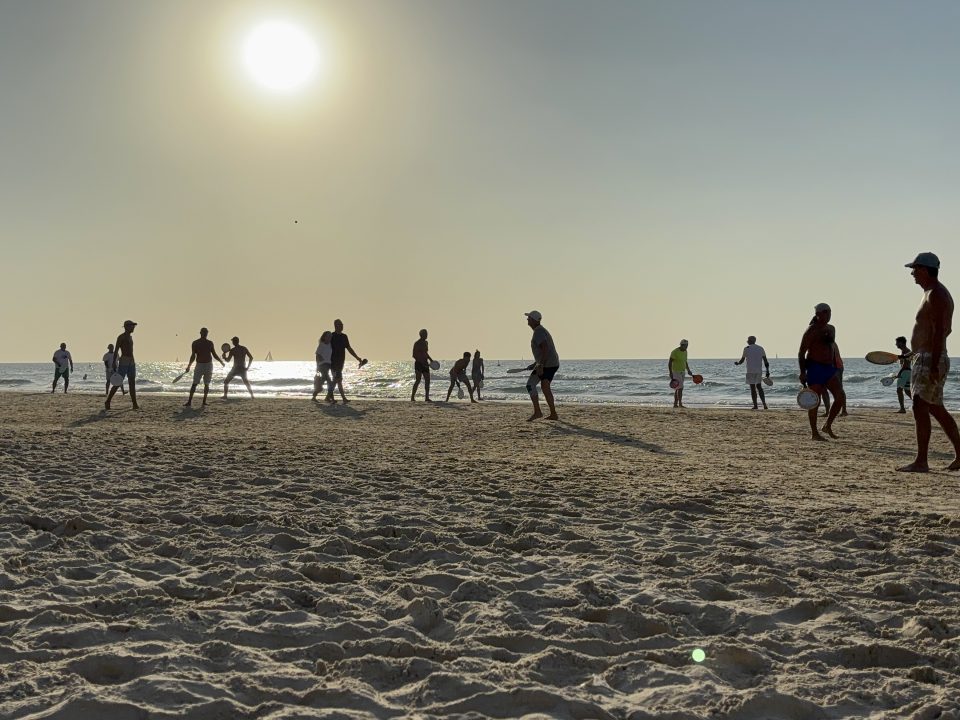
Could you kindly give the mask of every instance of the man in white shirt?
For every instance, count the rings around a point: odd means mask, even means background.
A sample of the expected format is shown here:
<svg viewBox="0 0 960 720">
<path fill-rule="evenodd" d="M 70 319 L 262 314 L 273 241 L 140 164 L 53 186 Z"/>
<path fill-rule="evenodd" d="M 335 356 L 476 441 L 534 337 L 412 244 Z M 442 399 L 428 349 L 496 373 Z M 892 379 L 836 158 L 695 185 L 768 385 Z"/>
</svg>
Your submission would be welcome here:
<svg viewBox="0 0 960 720">
<path fill-rule="evenodd" d="M 105 395 L 108 395 L 111 387 L 110 378 L 114 371 L 114 368 L 116 357 L 113 344 L 108 344 L 107 350 L 102 359 L 105 366 L 106 386 Z M 120 389 L 124 395 L 126 392 L 123 386 L 123 382 L 121 382 Z"/>
<path fill-rule="evenodd" d="M 71 354 L 67 349 L 66 343 L 61 343 L 59 349 L 53 355 L 52 360 L 55 365 L 55 377 L 52 386 L 51 394 L 55 392 L 59 380 L 62 375 L 64 381 L 64 393 L 67 392 L 69 384 L 69 375 L 73 370 L 73 363 Z"/>
<path fill-rule="evenodd" d="M 757 404 L 758 394 L 764 410 L 768 409 L 765 400 L 764 392 L 761 384 L 762 380 L 761 364 L 766 366 L 766 377 L 769 378 L 769 363 L 763 347 L 756 344 L 756 336 L 748 336 L 747 345 L 744 349 L 740 360 L 735 362 L 735 366 L 746 362 L 746 382 L 750 387 L 754 410 L 759 409 Z"/>
</svg>

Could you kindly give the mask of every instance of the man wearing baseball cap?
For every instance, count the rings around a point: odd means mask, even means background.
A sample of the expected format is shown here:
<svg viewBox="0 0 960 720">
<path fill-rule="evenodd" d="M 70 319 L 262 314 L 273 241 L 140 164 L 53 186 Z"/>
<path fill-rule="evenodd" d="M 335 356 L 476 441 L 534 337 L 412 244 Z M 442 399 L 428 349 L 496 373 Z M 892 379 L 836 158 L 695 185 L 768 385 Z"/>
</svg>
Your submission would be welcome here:
<svg viewBox="0 0 960 720">
<path fill-rule="evenodd" d="M 526 368 L 532 371 L 527 383 L 526 388 L 533 404 L 534 411 L 528 422 L 543 417 L 540 406 L 537 390 L 538 383 L 542 388 L 544 396 L 548 405 L 550 412 L 546 419 L 551 420 L 557 420 L 558 416 L 555 409 L 554 398 L 551 387 L 552 382 L 559 368 L 559 357 L 552 336 L 541 324 L 542 316 L 540 312 L 536 310 L 525 313 L 529 327 L 533 330 L 531 345 L 534 363 Z"/>
<path fill-rule="evenodd" d="M 136 397 L 136 365 L 134 356 L 132 335 L 137 323 L 131 320 L 127 320 L 123 323 L 124 331 L 117 339 L 115 344 L 116 352 L 113 359 L 113 370 L 128 382 L 129 392 L 132 403 L 133 409 L 139 409 Z M 111 401 L 118 389 L 123 385 L 121 384 L 112 387 L 105 402 L 105 409 L 109 410 L 111 406 Z"/>
<path fill-rule="evenodd" d="M 938 279 L 940 260 L 933 252 L 923 252 L 904 266 L 912 269 L 911 274 L 925 292 L 918 312 L 910 343 L 913 353 L 911 361 L 911 391 L 917 438 L 917 455 L 913 462 L 897 469 L 902 472 L 929 472 L 928 451 L 931 434 L 931 415 L 938 421 L 954 447 L 955 459 L 946 469 L 960 471 L 960 432 L 955 420 L 943 405 L 943 392 L 950 365 L 945 339 L 951 334 L 954 303 L 949 291 Z"/>
<path fill-rule="evenodd" d="M 681 408 L 685 407 L 682 403 L 685 373 L 693 376 L 692 370 L 689 368 L 687 352 L 689 343 L 687 339 L 682 339 L 677 347 L 671 353 L 668 360 L 668 371 L 670 378 L 670 387 L 674 389 L 674 408 Z"/>
</svg>

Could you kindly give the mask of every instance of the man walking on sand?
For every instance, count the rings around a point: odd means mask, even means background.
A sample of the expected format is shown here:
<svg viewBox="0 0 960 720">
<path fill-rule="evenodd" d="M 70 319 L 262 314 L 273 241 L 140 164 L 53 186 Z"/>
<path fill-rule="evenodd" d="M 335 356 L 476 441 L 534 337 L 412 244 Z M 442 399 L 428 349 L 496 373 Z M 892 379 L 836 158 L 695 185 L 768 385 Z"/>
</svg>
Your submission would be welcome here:
<svg viewBox="0 0 960 720">
<path fill-rule="evenodd" d="M 832 316 L 831 307 L 825 303 L 819 303 L 815 308 L 815 316 L 811 320 L 802 338 L 798 355 L 800 383 L 816 392 L 823 399 L 828 391 L 833 395 L 834 401 L 822 430 L 833 438 L 839 437 L 832 430 L 833 422 L 845 404 L 845 394 L 836 374 L 835 348 L 836 330 L 829 322 Z M 817 407 L 808 410 L 808 417 L 812 433 L 812 439 L 819 441 L 827 440 L 817 431 Z"/>
<path fill-rule="evenodd" d="M 895 377 L 896 381 L 899 409 L 897 413 L 902 414 L 906 414 L 905 401 L 905 392 L 909 393 L 911 378 L 911 359 L 912 353 L 910 349 L 907 345 L 907 340 L 905 336 L 900 336 L 895 339 L 896 348 L 900 351 L 898 358 L 900 365 L 900 369 Z"/>
<path fill-rule="evenodd" d="M 202 406 L 206 406 L 210 382 L 212 381 L 213 363 L 214 357 L 224 367 L 224 361 L 218 356 L 213 342 L 208 339 L 208 329 L 204 326 L 200 331 L 200 337 L 192 342 L 191 353 L 185 372 L 189 372 L 191 366 L 196 361 L 193 380 L 185 407 L 192 407 L 192 399 L 201 379 L 204 386 Z"/>
<path fill-rule="evenodd" d="M 931 432 L 931 415 L 936 419 L 953 445 L 955 458 L 946 470 L 960 470 L 960 432 L 955 420 L 943 405 L 943 390 L 950 366 L 945 340 L 951 334 L 954 303 L 948 290 L 938 279 L 940 263 L 938 257 L 930 251 L 919 254 L 907 267 L 912 268 L 911 274 L 925 292 L 918 312 L 910 343 L 913 353 L 911 365 L 911 388 L 917 440 L 917 452 L 915 461 L 897 469 L 902 472 L 929 472 L 928 451 Z"/>
<path fill-rule="evenodd" d="M 415 380 L 411 395 L 411 402 L 414 402 L 417 391 L 422 379 L 424 384 L 425 398 L 425 402 L 432 402 L 429 396 L 431 371 L 430 364 L 432 361 L 428 351 L 428 331 L 422 328 L 419 332 L 419 339 L 413 344 L 412 356 L 414 360 Z"/>
<path fill-rule="evenodd" d="M 769 363 L 763 347 L 756 344 L 756 337 L 751 335 L 747 339 L 747 345 L 744 349 L 740 360 L 734 363 L 738 366 L 746 362 L 746 382 L 750 387 L 754 410 L 758 410 L 758 394 L 764 410 L 768 410 L 762 385 L 762 379 L 761 364 L 766 366 L 766 378 L 770 377 Z"/>
<path fill-rule="evenodd" d="M 682 339 L 678 347 L 673 350 L 670 355 L 668 361 L 668 371 L 671 381 L 671 385 L 674 389 L 674 408 L 685 408 L 682 402 L 685 373 L 693 377 L 692 371 L 689 367 L 687 355 L 688 340 Z"/>
<path fill-rule="evenodd" d="M 136 397 L 136 365 L 134 355 L 134 345 L 132 335 L 137 323 L 127 319 L 124 323 L 124 332 L 116 339 L 116 348 L 117 352 L 112 370 L 118 373 L 127 381 L 132 404 L 134 410 L 140 409 Z M 111 401 L 118 389 L 123 386 L 112 386 L 105 402 L 105 410 L 111 410 Z"/>
<path fill-rule="evenodd" d="M 554 396 L 552 392 L 552 382 L 559 368 L 559 357 L 551 334 L 541 325 L 542 315 L 539 311 L 533 310 L 525 314 L 529 326 L 533 331 L 531 342 L 531 349 L 535 363 L 526 368 L 532 371 L 526 386 L 533 405 L 533 413 L 527 420 L 531 421 L 543 417 L 540 406 L 537 390 L 537 384 L 541 386 L 550 412 L 546 420 L 557 420 L 558 416 L 555 409 Z"/>
<path fill-rule="evenodd" d="M 64 393 L 67 394 L 69 383 L 69 376 L 73 369 L 73 363 L 71 354 L 67 349 L 66 343 L 61 343 L 58 350 L 53 353 L 52 361 L 55 365 L 55 377 L 53 381 L 51 393 L 55 392 L 59 380 L 62 375 L 64 381 Z"/>
<path fill-rule="evenodd" d="M 351 347 L 348 336 L 343 331 L 343 321 L 337 318 L 334 323 L 335 329 L 331 336 L 332 356 L 332 362 L 331 366 L 334 383 L 339 390 L 343 402 L 349 402 L 344 393 L 342 376 L 346 353 L 349 352 L 359 363 L 360 368 L 367 364 L 367 360 L 359 357 Z M 327 397 L 328 401 L 334 401 L 333 386 L 331 386 Z"/>
<path fill-rule="evenodd" d="M 233 359 L 233 364 L 224 381 L 224 390 L 223 399 L 227 399 L 228 395 L 228 388 L 231 381 L 236 377 L 240 377 L 249 393 L 252 400 L 254 397 L 250 384 L 247 377 L 247 373 L 253 361 L 253 356 L 247 348 L 241 345 L 238 337 L 234 336 L 231 340 L 234 346 L 223 356 L 225 360 Z"/>
</svg>

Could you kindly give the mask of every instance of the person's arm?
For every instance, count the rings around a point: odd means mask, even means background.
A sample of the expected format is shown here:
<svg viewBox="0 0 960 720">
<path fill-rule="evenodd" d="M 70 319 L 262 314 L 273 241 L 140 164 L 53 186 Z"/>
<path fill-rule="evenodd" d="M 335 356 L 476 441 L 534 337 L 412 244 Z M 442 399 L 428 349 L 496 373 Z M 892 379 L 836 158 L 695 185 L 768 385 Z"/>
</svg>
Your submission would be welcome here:
<svg viewBox="0 0 960 720">
<path fill-rule="evenodd" d="M 668 377 L 673 378 L 672 363 L 672 357 L 668 359 L 667 363 L 668 371 Z"/>
<path fill-rule="evenodd" d="M 686 370 L 688 374 L 688 375 L 692 377 L 694 374 L 690 367 L 688 361 L 686 364 Z"/>
<path fill-rule="evenodd" d="M 52 362 L 58 367 L 59 367 L 59 364 L 56 359 L 56 354 L 54 354 L 51 359 Z"/>
<path fill-rule="evenodd" d="M 735 365 L 741 365 L 745 360 L 745 351 L 744 351 L 741 356 L 740 360 L 735 362 Z"/>
<path fill-rule="evenodd" d="M 362 358 L 358 355 L 357 354 L 349 344 L 347 344 L 346 349 L 358 362 L 362 362 Z"/>
<path fill-rule="evenodd" d="M 211 347 L 211 353 L 214 358 L 223 366 L 225 365 L 224 360 L 217 354 L 216 349 L 215 347 Z"/>
<path fill-rule="evenodd" d="M 940 378 L 940 358 L 945 349 L 946 331 L 949 321 L 951 310 L 942 293 L 935 292 L 930 295 L 932 326 L 932 332 L 930 338 L 930 346 L 931 358 L 930 367 L 932 379 Z"/>
<path fill-rule="evenodd" d="M 196 352 L 192 352 L 187 365 L 185 372 L 189 371 L 193 363 L 196 358 Z"/>
<path fill-rule="evenodd" d="M 72 353 L 71 355 L 68 351 L 68 360 L 70 365 L 70 369 L 72 373 L 74 370 L 74 366 L 72 358 Z"/>
<path fill-rule="evenodd" d="M 769 376 L 770 372 L 770 367 L 768 359 L 765 353 L 762 357 L 762 359 L 766 368 L 766 376 L 770 377 Z"/>
<path fill-rule="evenodd" d="M 115 350 L 113 355 L 112 364 L 112 370 L 116 370 L 118 368 L 121 348 L 120 342 L 123 336 L 120 336 L 119 335 L 115 344 Z"/>
<path fill-rule="evenodd" d="M 484 362 L 481 358 L 480 365 L 480 379 L 484 379 L 484 373 L 485 369 Z"/>
<path fill-rule="evenodd" d="M 541 375 L 544 367 L 544 362 L 548 349 L 548 345 L 545 339 L 538 344 L 539 354 L 539 360 L 536 360 L 534 369 L 538 371 L 538 375 Z"/>
<path fill-rule="evenodd" d="M 799 379 L 802 384 L 806 385 L 806 357 L 810 344 L 810 334 L 813 326 L 810 326 L 803 334 L 798 354 L 799 375 Z"/>
<path fill-rule="evenodd" d="M 245 370 L 249 370 L 252 365 L 252 363 L 254 359 L 254 357 L 248 348 L 246 352 L 246 357 L 248 361 L 246 365 Z"/>
</svg>

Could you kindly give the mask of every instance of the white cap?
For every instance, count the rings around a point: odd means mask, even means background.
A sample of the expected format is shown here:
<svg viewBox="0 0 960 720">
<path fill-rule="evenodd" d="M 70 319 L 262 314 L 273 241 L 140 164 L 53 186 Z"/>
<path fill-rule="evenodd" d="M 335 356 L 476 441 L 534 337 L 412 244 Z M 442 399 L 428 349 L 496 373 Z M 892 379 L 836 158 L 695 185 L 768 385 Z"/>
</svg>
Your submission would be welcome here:
<svg viewBox="0 0 960 720">
<path fill-rule="evenodd" d="M 538 322 L 542 320 L 542 316 L 540 312 L 536 310 L 531 311 L 523 314 L 524 315 Z"/>
</svg>

